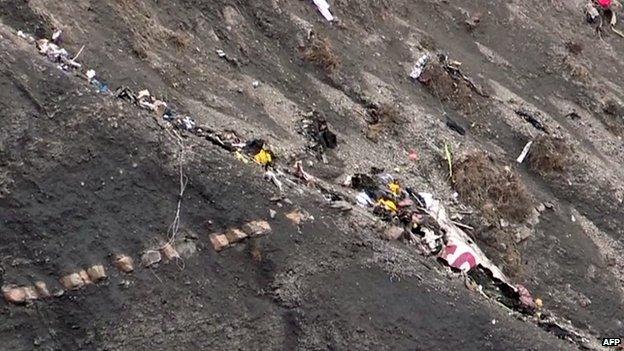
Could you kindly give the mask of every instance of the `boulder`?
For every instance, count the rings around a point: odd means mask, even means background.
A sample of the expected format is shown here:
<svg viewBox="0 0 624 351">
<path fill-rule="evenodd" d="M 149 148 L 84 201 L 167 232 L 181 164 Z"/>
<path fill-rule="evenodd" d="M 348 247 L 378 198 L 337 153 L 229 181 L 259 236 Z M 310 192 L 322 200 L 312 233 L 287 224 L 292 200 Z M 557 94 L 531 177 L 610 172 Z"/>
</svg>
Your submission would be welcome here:
<svg viewBox="0 0 624 351">
<path fill-rule="evenodd" d="M 228 247 L 229 243 L 228 239 L 227 239 L 226 235 L 222 234 L 214 233 L 210 235 L 210 240 L 216 252 L 217 251 L 218 252 L 222 250 L 227 247 Z"/>
<path fill-rule="evenodd" d="M 106 278 L 107 277 L 105 271 L 104 266 L 102 265 L 95 265 L 87 269 L 87 272 L 88 276 L 93 283 L 97 282 Z"/>
<path fill-rule="evenodd" d="M 180 256 L 177 250 L 169 243 L 168 243 L 163 246 L 160 250 L 165 259 L 169 261 L 176 259 L 180 259 Z"/>
<path fill-rule="evenodd" d="M 152 250 L 148 250 L 142 255 L 141 262 L 142 266 L 147 267 L 153 266 L 154 265 L 160 262 L 162 259 L 161 255 L 159 251 Z"/>
<path fill-rule="evenodd" d="M 229 243 L 233 243 L 241 241 L 249 236 L 246 233 L 241 230 L 237 228 L 233 228 L 228 230 L 225 235 Z"/>
<path fill-rule="evenodd" d="M 304 220 L 304 214 L 297 210 L 296 210 L 286 214 L 286 216 L 293 224 L 298 225 Z"/>
<path fill-rule="evenodd" d="M 79 273 L 72 273 L 60 278 L 60 283 L 68 290 L 73 290 L 78 289 L 84 286 L 85 284 L 84 280 L 83 279 Z"/>
<path fill-rule="evenodd" d="M 7 302 L 15 304 L 20 304 L 26 302 L 26 293 L 23 288 L 17 287 L 13 285 L 9 285 L 11 286 L 6 286 L 2 287 L 3 296 Z"/>
<path fill-rule="evenodd" d="M 383 238 L 387 240 L 396 240 L 400 239 L 403 235 L 405 231 L 404 228 L 397 226 L 390 226 L 384 231 Z"/>
<path fill-rule="evenodd" d="M 39 297 L 44 298 L 50 297 L 51 295 L 47 287 L 46 283 L 42 281 L 39 281 L 35 283 L 35 288 Z"/>
<path fill-rule="evenodd" d="M 78 273 L 83 281 L 85 285 L 92 284 L 93 282 L 89 276 L 89 275 L 86 270 L 82 270 L 78 272 Z"/>
<path fill-rule="evenodd" d="M 272 232 L 271 227 L 267 221 L 263 221 L 253 221 L 246 224 L 241 228 L 243 232 L 252 237 L 266 235 Z"/>
<path fill-rule="evenodd" d="M 197 246 L 194 241 L 187 240 L 179 243 L 176 245 L 176 249 L 180 256 L 184 258 L 188 258 L 195 254 L 197 251 Z"/>
<path fill-rule="evenodd" d="M 133 263 L 133 259 L 131 257 L 121 254 L 115 256 L 115 265 L 117 269 L 125 273 L 129 273 L 133 271 L 134 269 Z"/>
</svg>

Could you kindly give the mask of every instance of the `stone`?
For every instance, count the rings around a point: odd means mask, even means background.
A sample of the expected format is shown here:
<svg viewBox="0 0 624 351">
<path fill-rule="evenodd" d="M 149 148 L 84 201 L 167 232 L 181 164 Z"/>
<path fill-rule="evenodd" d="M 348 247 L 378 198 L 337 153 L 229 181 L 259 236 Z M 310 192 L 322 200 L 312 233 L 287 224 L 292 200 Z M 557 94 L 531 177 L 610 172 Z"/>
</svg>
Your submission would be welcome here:
<svg viewBox="0 0 624 351">
<path fill-rule="evenodd" d="M 141 260 L 141 265 L 145 267 L 149 267 L 154 265 L 160 262 L 162 259 L 161 255 L 159 251 L 152 250 L 148 250 L 142 255 Z"/>
<path fill-rule="evenodd" d="M 214 250 L 218 252 L 228 247 L 229 243 L 228 239 L 227 239 L 226 235 L 222 234 L 215 233 L 210 235 L 210 240 L 213 246 Z"/>
<path fill-rule="evenodd" d="M 181 242 L 176 245 L 176 249 L 179 254 L 181 257 L 186 259 L 190 257 L 196 253 L 197 251 L 197 245 L 192 241 L 185 241 Z"/>
<path fill-rule="evenodd" d="M 105 271 L 104 266 L 102 265 L 95 265 L 87 269 L 87 272 L 88 276 L 93 283 L 97 282 L 106 278 L 107 277 Z"/>
<path fill-rule="evenodd" d="M 277 213 L 275 210 L 271 209 L 269 209 L 269 214 L 271 219 L 274 219 Z"/>
<path fill-rule="evenodd" d="M 304 218 L 304 214 L 297 210 L 296 210 L 286 214 L 286 218 L 287 218 L 296 225 L 300 225 L 300 224 Z"/>
<path fill-rule="evenodd" d="M 21 304 L 26 302 L 26 294 L 23 288 L 17 287 L 13 285 L 9 285 L 11 286 L 6 286 L 2 287 L 3 296 L 7 302 L 15 304 Z"/>
<path fill-rule="evenodd" d="M 528 228 L 525 226 L 524 226 L 517 228 L 515 235 L 515 243 L 518 244 L 526 240 L 532 236 L 532 231 Z"/>
<path fill-rule="evenodd" d="M 539 213 L 540 211 L 540 213 L 545 211 L 546 209 L 546 205 L 544 203 L 540 203 L 536 208 Z"/>
<path fill-rule="evenodd" d="M 396 226 L 390 226 L 384 231 L 383 238 L 387 240 L 396 240 L 400 239 L 403 235 L 405 231 L 404 228 Z"/>
<path fill-rule="evenodd" d="M 84 286 L 85 282 L 84 281 L 79 273 L 72 273 L 60 278 L 60 283 L 68 290 L 75 290 L 80 288 Z"/>
<path fill-rule="evenodd" d="M 241 228 L 246 234 L 252 237 L 266 235 L 271 233 L 272 229 L 268 222 L 260 220 L 258 221 L 253 221 L 246 224 Z"/>
<path fill-rule="evenodd" d="M 93 283 L 93 282 L 89 276 L 89 275 L 86 270 L 82 270 L 78 272 L 78 273 L 83 281 L 85 285 Z"/>
<path fill-rule="evenodd" d="M 115 256 L 115 265 L 117 269 L 125 273 L 131 273 L 134 269 L 133 263 L 133 259 L 126 255 L 120 254 Z"/>
<path fill-rule="evenodd" d="M 36 291 L 35 287 L 29 286 L 21 288 L 23 289 L 26 300 L 34 300 L 38 298 L 39 296 L 37 292 Z"/>
<path fill-rule="evenodd" d="M 39 281 L 35 283 L 35 288 L 39 297 L 44 298 L 50 297 L 51 295 L 47 287 L 46 283 L 42 281 Z"/>
<path fill-rule="evenodd" d="M 241 230 L 236 228 L 232 228 L 227 231 L 225 235 L 228 241 L 228 243 L 235 243 L 241 241 L 249 236 L 246 233 Z"/>
<path fill-rule="evenodd" d="M 170 261 L 176 259 L 180 259 L 180 256 L 176 249 L 169 243 L 166 243 L 160 250 L 165 258 L 165 259 Z"/>
</svg>

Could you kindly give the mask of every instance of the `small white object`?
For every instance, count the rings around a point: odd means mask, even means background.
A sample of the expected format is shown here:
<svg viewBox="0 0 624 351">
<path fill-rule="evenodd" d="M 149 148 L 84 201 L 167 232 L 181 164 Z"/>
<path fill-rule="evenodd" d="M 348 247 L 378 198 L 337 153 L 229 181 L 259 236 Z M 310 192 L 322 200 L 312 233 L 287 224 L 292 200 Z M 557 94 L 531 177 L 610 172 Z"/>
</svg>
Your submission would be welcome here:
<svg viewBox="0 0 624 351">
<path fill-rule="evenodd" d="M 365 207 L 371 206 L 373 205 L 373 201 L 365 192 L 361 192 L 356 196 L 356 200 L 360 206 Z"/>
<path fill-rule="evenodd" d="M 194 120 L 189 116 L 185 116 L 183 120 L 182 121 L 183 125 L 186 130 L 191 130 L 195 128 L 196 124 Z"/>
<path fill-rule="evenodd" d="M 332 21 L 335 19 L 334 18 L 329 9 L 331 7 L 330 6 L 326 0 L 313 0 L 319 11 L 324 17 L 327 21 Z"/>
<path fill-rule="evenodd" d="M 571 221 L 574 222 L 576 222 L 576 219 L 574 215 L 571 216 Z"/>
<path fill-rule="evenodd" d="M 425 53 L 424 55 L 419 58 L 415 65 L 410 74 L 410 77 L 415 80 L 419 78 L 424 70 L 424 69 L 430 58 L 428 53 Z"/>
<path fill-rule="evenodd" d="M 521 164 L 524 160 L 528 154 L 528 153 L 533 142 L 534 141 L 529 141 L 525 146 L 523 149 L 523 150 L 517 159 L 517 163 Z"/>
<path fill-rule="evenodd" d="M 149 97 L 150 95 L 149 91 L 146 89 L 138 92 L 138 96 L 137 97 L 139 100 L 146 97 Z"/>
<path fill-rule="evenodd" d="M 218 56 L 222 58 L 226 56 L 226 54 L 223 50 L 217 49 L 216 52 Z"/>
<path fill-rule="evenodd" d="M 497 319 L 493 319 L 491 323 L 493 324 L 491 325 L 495 325 L 497 321 L 495 320 Z"/>
<path fill-rule="evenodd" d="M 264 177 L 265 175 L 265 179 L 266 179 L 273 182 L 278 188 L 281 191 L 279 192 L 283 191 L 283 187 L 282 182 L 278 179 L 276 174 L 274 172 L 270 171 L 266 171 Z"/>
<path fill-rule="evenodd" d="M 91 69 L 87 71 L 86 74 L 88 81 L 90 81 L 95 77 L 96 73 L 93 69 Z"/>
<path fill-rule="evenodd" d="M 62 32 L 60 29 L 56 31 L 52 34 L 52 39 L 53 41 L 57 41 L 57 39 L 61 36 Z"/>
<path fill-rule="evenodd" d="M 255 80 L 257 81 L 253 81 L 252 84 L 253 87 L 256 88 L 258 87 L 260 83 L 258 82 L 260 81 Z"/>
</svg>

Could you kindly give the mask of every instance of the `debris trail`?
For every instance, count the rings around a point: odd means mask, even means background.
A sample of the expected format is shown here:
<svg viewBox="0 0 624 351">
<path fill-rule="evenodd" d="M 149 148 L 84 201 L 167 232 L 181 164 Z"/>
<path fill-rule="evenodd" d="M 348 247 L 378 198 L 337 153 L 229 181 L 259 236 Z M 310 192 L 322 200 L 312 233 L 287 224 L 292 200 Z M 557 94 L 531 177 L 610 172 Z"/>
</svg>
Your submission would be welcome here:
<svg viewBox="0 0 624 351">
<path fill-rule="evenodd" d="M 168 229 L 168 234 L 169 238 L 167 243 L 172 245 L 175 241 L 179 230 L 180 224 L 180 214 L 181 206 L 185 190 L 188 183 L 188 177 L 184 173 L 184 160 L 186 151 L 185 146 L 181 137 L 177 131 L 173 130 L 167 130 L 168 134 L 175 140 L 179 147 L 178 161 L 179 181 L 179 190 L 176 211 L 172 222 Z"/>
</svg>

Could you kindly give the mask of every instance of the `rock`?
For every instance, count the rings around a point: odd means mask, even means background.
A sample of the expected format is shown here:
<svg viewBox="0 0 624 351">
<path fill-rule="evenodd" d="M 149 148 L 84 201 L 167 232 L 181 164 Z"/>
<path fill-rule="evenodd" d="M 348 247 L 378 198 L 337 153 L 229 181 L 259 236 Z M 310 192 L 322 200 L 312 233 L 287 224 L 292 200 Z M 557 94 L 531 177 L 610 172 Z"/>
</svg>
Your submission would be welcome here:
<svg viewBox="0 0 624 351">
<path fill-rule="evenodd" d="M 30 286 L 26 287 L 24 287 L 22 288 L 24 292 L 26 300 L 34 300 L 38 298 L 39 296 L 34 287 Z"/>
<path fill-rule="evenodd" d="M 274 219 L 276 215 L 277 212 L 275 210 L 269 209 L 269 214 L 271 219 Z"/>
<path fill-rule="evenodd" d="M 84 280 L 83 279 L 79 273 L 72 273 L 70 274 L 65 276 L 61 278 L 60 279 L 60 283 L 68 290 L 75 290 L 80 288 L 84 286 L 85 284 Z"/>
<path fill-rule="evenodd" d="M 241 230 L 236 228 L 232 228 L 227 231 L 225 235 L 228 241 L 228 243 L 235 243 L 241 241 L 249 236 L 246 233 Z"/>
<path fill-rule="evenodd" d="M 539 213 L 540 211 L 540 213 L 545 211 L 546 209 L 546 205 L 544 203 L 540 203 L 536 208 Z"/>
<path fill-rule="evenodd" d="M 35 288 L 39 297 L 44 298 L 50 297 L 51 295 L 48 289 L 47 290 L 47 286 L 44 281 L 39 281 L 35 283 Z"/>
<path fill-rule="evenodd" d="M 507 228 L 509 226 L 509 222 L 504 219 L 501 218 L 500 221 L 500 227 L 503 228 Z"/>
<path fill-rule="evenodd" d="M 169 243 L 168 243 L 163 246 L 160 250 L 165 259 L 169 261 L 180 258 L 180 256 L 176 249 Z"/>
<path fill-rule="evenodd" d="M 300 211 L 296 210 L 286 214 L 286 216 L 287 218 L 296 225 L 300 225 L 300 224 L 304 218 L 304 216 Z"/>
<path fill-rule="evenodd" d="M 384 231 L 383 238 L 387 240 L 396 240 L 400 239 L 403 235 L 405 231 L 404 228 L 396 226 L 390 226 Z"/>
<path fill-rule="evenodd" d="M 185 259 L 190 257 L 196 253 L 197 251 L 197 245 L 192 241 L 186 241 L 179 243 L 176 245 L 176 249 L 180 256 Z"/>
<path fill-rule="evenodd" d="M 133 263 L 133 259 L 130 257 L 122 254 L 118 254 L 115 258 L 115 265 L 117 269 L 125 273 L 129 273 L 133 271 L 134 270 Z"/>
<path fill-rule="evenodd" d="M 148 250 L 142 255 L 141 260 L 141 265 L 144 267 L 149 267 L 154 265 L 160 262 L 162 259 L 161 255 L 159 251 L 152 250 Z"/>
<path fill-rule="evenodd" d="M 218 252 L 228 247 L 229 243 L 227 238 L 226 235 L 222 234 L 215 233 L 210 235 L 210 240 L 213 246 L 214 250 Z"/>
<path fill-rule="evenodd" d="M 550 210 L 554 209 L 554 204 L 553 204 L 549 202 L 545 202 L 544 204 L 545 208 L 550 209 Z"/>
<path fill-rule="evenodd" d="M 89 275 L 86 270 L 82 270 L 78 272 L 79 275 L 83 281 L 85 285 L 90 284 L 94 283 L 93 282 L 89 276 Z"/>
<path fill-rule="evenodd" d="M 9 285 L 11 286 L 6 286 L 2 287 L 3 296 L 7 302 L 15 304 L 21 304 L 26 302 L 26 294 L 23 288 L 17 287 L 13 285 Z"/>
<path fill-rule="evenodd" d="M 518 228 L 515 234 L 515 243 L 518 244 L 526 240 L 532 236 L 532 231 L 528 228 L 524 226 Z"/>
<path fill-rule="evenodd" d="M 330 205 L 331 208 L 338 209 L 345 212 L 350 211 L 353 209 L 351 205 L 346 201 L 334 201 L 336 202 L 332 202 Z"/>
<path fill-rule="evenodd" d="M 87 269 L 87 272 L 88 276 L 93 283 L 97 282 L 106 278 L 107 277 L 105 271 L 104 266 L 102 265 L 95 265 Z"/>
<path fill-rule="evenodd" d="M 253 221 L 246 224 L 241 228 L 246 234 L 252 237 L 266 235 L 272 232 L 271 227 L 268 222 L 260 220 L 261 221 Z"/>
</svg>

